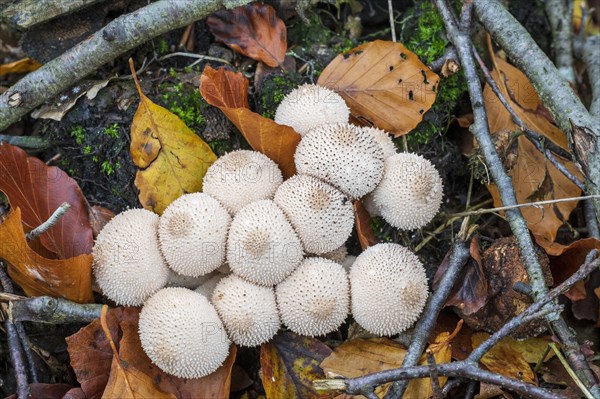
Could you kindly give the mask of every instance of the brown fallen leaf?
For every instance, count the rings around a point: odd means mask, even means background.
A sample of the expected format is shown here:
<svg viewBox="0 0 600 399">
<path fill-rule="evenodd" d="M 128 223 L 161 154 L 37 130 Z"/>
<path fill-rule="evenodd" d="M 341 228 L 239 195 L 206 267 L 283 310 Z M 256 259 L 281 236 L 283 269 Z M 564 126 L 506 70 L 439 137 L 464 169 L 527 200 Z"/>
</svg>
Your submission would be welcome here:
<svg viewBox="0 0 600 399">
<path fill-rule="evenodd" d="M 420 122 L 435 100 L 439 82 L 439 77 L 420 61 L 416 55 L 408 50 L 401 44 L 388 41 L 378 40 L 366 43 L 338 56 L 327 66 L 318 79 L 318 84 L 333 89 L 344 98 L 354 118 L 392 133 L 397 137 L 408 133 Z"/>
<path fill-rule="evenodd" d="M 141 372 L 131 365 L 127 363 L 122 363 L 118 360 L 118 356 L 114 356 L 108 382 L 101 399 L 126 398 L 130 398 L 134 399 L 138 398 L 175 399 L 175 395 L 166 393 L 156 389 L 151 377 Z"/>
<path fill-rule="evenodd" d="M 72 389 L 71 385 L 59 383 L 55 384 L 39 383 L 29 383 L 30 394 L 30 398 L 35 399 L 61 399 Z M 15 394 L 4 398 L 7 399 L 17 399 L 17 395 Z"/>
<path fill-rule="evenodd" d="M 553 166 L 523 134 L 516 139 L 516 148 L 506 147 L 513 141 L 505 141 L 506 145 L 497 143 L 502 151 L 511 153 L 512 160 L 507 168 L 514 185 L 518 204 L 537 201 L 573 197 L 581 195 L 581 190 Z M 530 83 L 522 72 L 496 56 L 494 60 L 497 67 L 491 72 L 502 93 L 516 113 L 531 129 L 541 134 L 558 146 L 568 151 L 569 147 L 566 135 L 549 120 L 539 97 Z M 553 244 L 558 228 L 568 219 L 571 212 L 577 205 L 576 200 L 537 207 L 530 206 L 520 209 L 538 244 L 545 248 Z M 487 84 L 484 90 L 484 97 L 490 131 L 498 137 L 498 133 L 519 131 L 518 126 L 513 122 L 509 113 L 497 99 Z M 557 156 L 558 160 L 575 176 L 582 180 L 582 175 L 573 163 Z M 500 196 L 496 186 L 492 183 L 488 188 L 494 200 L 494 207 L 501 206 Z"/>
<path fill-rule="evenodd" d="M 277 17 L 275 9 L 268 4 L 252 3 L 247 5 L 238 7 L 232 10 L 224 10 L 216 12 L 207 18 L 207 24 L 211 33 L 215 36 L 216 40 L 222 42 L 235 51 L 258 61 L 262 62 L 271 67 L 280 66 L 284 61 L 287 48 L 287 32 L 284 22 Z"/>
<path fill-rule="evenodd" d="M 93 246 L 93 236 L 87 212 L 87 203 L 77 183 L 59 168 L 47 166 L 44 162 L 34 157 L 30 157 L 20 148 L 6 144 L 0 143 L 0 188 L 6 195 L 12 208 L 20 207 L 22 214 L 22 220 L 26 231 L 30 231 L 45 222 L 62 203 L 66 202 L 70 203 L 70 209 L 58 221 L 53 227 L 39 237 L 40 242 L 46 249 L 62 259 L 66 259 L 83 254 L 90 254 Z"/>
<path fill-rule="evenodd" d="M 120 337 L 115 343 L 118 348 L 118 355 L 124 365 L 133 369 L 135 374 L 146 376 L 140 377 L 143 385 L 149 384 L 148 377 L 152 382 L 153 389 L 160 395 L 173 396 L 180 399 L 195 399 L 200 394 L 210 398 L 221 399 L 229 398 L 231 381 L 231 371 L 236 355 L 236 349 L 233 344 L 230 349 L 230 354 L 221 367 L 213 373 L 200 379 L 181 379 L 164 373 L 154 365 L 143 351 L 139 338 L 138 331 L 139 309 L 130 307 L 125 308 L 119 307 L 108 311 L 106 318 L 106 329 L 115 340 Z M 79 382 L 88 399 L 94 399 L 101 398 L 109 381 L 109 375 L 113 366 L 113 352 L 108 339 L 102 328 L 100 320 L 96 320 L 73 335 L 67 338 L 68 348 L 72 366 Z"/>
<path fill-rule="evenodd" d="M 326 378 L 320 365 L 325 358 L 331 354 L 331 349 L 317 339 L 298 335 L 291 332 L 282 332 L 277 335 L 269 342 L 261 346 L 260 363 L 262 370 L 262 381 L 267 399 L 274 399 L 287 398 L 291 399 L 314 398 L 331 398 L 337 395 L 331 392 L 314 391 L 313 380 Z"/>
<path fill-rule="evenodd" d="M 85 254 L 66 259 L 46 259 L 31 249 L 27 243 L 22 225 L 20 208 L 16 208 L 10 211 L 0 226 L 0 257 L 8 262 L 8 272 L 10 276 L 25 292 L 29 296 L 39 296 L 46 295 L 54 297 L 61 297 L 73 301 L 81 303 L 91 302 L 93 299 L 91 286 L 92 276 L 92 256 Z"/>
<path fill-rule="evenodd" d="M 355 221 L 358 238 L 362 249 L 364 251 L 367 247 L 375 245 L 379 242 L 377 238 L 374 233 L 370 223 L 371 219 L 370 215 L 360 200 L 356 200 L 354 203 Z"/>
<path fill-rule="evenodd" d="M 231 121 L 237 127 L 254 150 L 261 152 L 278 164 L 285 178 L 295 175 L 294 153 L 301 137 L 290 127 L 281 125 L 250 110 L 247 99 L 248 81 L 241 73 L 235 73 L 222 68 L 216 70 L 207 65 L 201 77 L 200 91 L 205 100 L 211 105 L 218 107 Z"/>
<path fill-rule="evenodd" d="M 112 211 L 106 208 L 99 206 L 95 205 L 88 209 L 89 217 L 93 233 L 94 239 L 102 229 L 115 215 Z"/>
<path fill-rule="evenodd" d="M 208 145 L 190 129 L 183 122 L 180 118 L 166 109 L 155 104 L 142 92 L 131 60 L 130 65 L 140 97 L 140 103 L 133 120 L 131 127 L 131 139 L 130 150 L 133 162 L 139 168 L 136 174 L 135 185 L 140 190 L 139 199 L 144 208 L 161 214 L 169 204 L 184 194 L 201 191 L 203 178 L 207 170 L 217 158 Z"/>
<path fill-rule="evenodd" d="M 34 60 L 30 58 L 25 58 L 20 60 L 5 64 L 0 65 L 0 76 L 2 76 L 11 73 L 15 73 L 19 74 L 26 73 L 34 71 L 43 65 Z"/>
</svg>

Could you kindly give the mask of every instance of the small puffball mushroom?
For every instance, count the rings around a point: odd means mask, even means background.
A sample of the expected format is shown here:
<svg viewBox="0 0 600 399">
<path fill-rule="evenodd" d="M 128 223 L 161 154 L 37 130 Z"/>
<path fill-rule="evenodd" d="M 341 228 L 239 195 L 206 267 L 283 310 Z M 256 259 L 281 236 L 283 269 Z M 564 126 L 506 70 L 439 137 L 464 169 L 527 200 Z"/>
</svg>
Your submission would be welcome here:
<svg viewBox="0 0 600 399">
<path fill-rule="evenodd" d="M 142 305 L 145 300 L 157 291 L 165 286 L 170 275 L 170 270 L 161 256 L 157 235 L 158 215 L 144 209 L 131 209 L 117 215 L 105 225 L 97 237 L 93 250 L 93 270 L 97 283 L 103 294 L 119 305 L 132 306 Z"/>
<path fill-rule="evenodd" d="M 385 171 L 383 179 L 373 194 L 374 204 L 386 221 L 395 227 L 408 230 L 422 227 L 431 221 L 439 210 L 443 195 L 443 182 L 438 172 L 431 162 L 416 154 L 410 153 L 399 153 L 385 160 Z"/>
<path fill-rule="evenodd" d="M 212 297 L 214 290 L 218 284 L 222 279 L 226 277 L 226 276 L 220 273 L 216 273 L 207 280 L 195 289 L 194 291 L 203 295 L 210 301 Z"/>
<path fill-rule="evenodd" d="M 351 268 L 350 274 L 352 305 L 352 313 L 357 323 L 370 332 L 379 335 L 393 335 L 404 331 L 413 325 L 423 311 L 428 295 L 428 289 L 426 273 L 424 267 L 415 254 L 401 245 L 392 243 L 375 244 L 367 249 L 356 258 Z"/>
<path fill-rule="evenodd" d="M 163 371 L 174 376 L 187 379 L 200 378 L 213 372 L 222 365 L 229 353 L 230 342 L 226 334 L 222 323 L 215 309 L 202 294 L 183 288 L 172 287 L 163 289 L 147 300 L 142 309 L 139 319 L 139 332 L 141 344 L 144 351 L 153 363 Z"/>
<path fill-rule="evenodd" d="M 272 200 L 260 200 L 252 203 L 241 209 L 235 216 L 230 228 L 227 246 L 227 259 L 232 272 L 253 283 L 266 286 L 278 284 L 293 271 L 300 263 L 303 257 L 302 243 L 286 218 L 284 213 Z"/>
<path fill-rule="evenodd" d="M 222 264 L 225 258 L 225 249 L 228 229 L 231 222 L 231 217 L 224 207 L 215 199 L 204 193 L 194 193 L 183 195 L 169 205 L 161 217 L 158 229 L 161 251 L 170 268 L 179 274 L 196 277 L 212 272 Z"/>
<path fill-rule="evenodd" d="M 278 331 L 280 322 L 273 288 L 255 285 L 235 275 L 231 275 L 222 279 L 213 291 L 212 302 L 225 326 L 227 333 L 235 344 L 248 347 L 257 346 L 270 340 Z"/>
<path fill-rule="evenodd" d="M 306 175 L 295 175 L 282 184 L 277 191 L 274 199 L 276 203 L 285 213 L 301 240 L 306 251 L 313 254 L 322 254 L 334 250 L 344 244 L 350 235 L 354 224 L 354 216 L 352 204 L 344 194 L 330 185 L 316 178 Z"/>
<path fill-rule="evenodd" d="M 264 199 L 271 199 L 279 185 L 284 181 L 280 169 L 270 158 L 259 152 L 247 150 L 239 150 L 228 153 L 219 158 L 214 164 L 210 166 L 204 178 L 203 185 L 203 192 L 210 195 L 219 201 L 230 213 L 234 214 L 247 205 L 253 202 Z"/>
<path fill-rule="evenodd" d="M 301 264 L 296 271 L 276 287 L 276 296 L 282 322 L 291 330 L 299 334 L 309 336 L 319 336 L 337 330 L 349 314 L 349 285 L 348 276 L 340 264 L 324 258 L 307 258 Z"/>
<path fill-rule="evenodd" d="M 334 186 L 353 199 L 359 198 L 374 190 L 382 179 L 384 168 L 384 161 L 382 148 L 371 134 L 355 126 L 348 124 L 331 124 L 319 126 L 310 130 L 301 140 L 296 149 L 295 156 L 295 163 L 298 174 L 310 175 L 320 179 Z"/>
<path fill-rule="evenodd" d="M 322 124 L 335 123 L 348 123 L 350 112 L 345 102 L 342 97 L 333 91 L 327 88 L 312 84 L 304 84 L 295 89 L 286 96 L 277 108 L 274 119 L 276 123 L 292 127 L 298 134 L 303 135 L 309 130 Z"/>
<path fill-rule="evenodd" d="M 382 148 L 384 159 L 386 159 L 396 154 L 396 147 L 392 139 L 390 134 L 383 130 L 373 127 L 361 127 L 360 129 L 366 132 L 373 137 L 380 146 Z"/>
</svg>

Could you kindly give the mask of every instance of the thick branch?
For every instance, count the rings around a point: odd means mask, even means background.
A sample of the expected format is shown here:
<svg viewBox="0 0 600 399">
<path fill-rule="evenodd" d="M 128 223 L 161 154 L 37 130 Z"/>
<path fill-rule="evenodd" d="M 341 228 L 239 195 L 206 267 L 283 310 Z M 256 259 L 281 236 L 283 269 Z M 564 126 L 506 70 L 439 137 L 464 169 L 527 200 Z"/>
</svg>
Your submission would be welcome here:
<svg viewBox="0 0 600 399">
<path fill-rule="evenodd" d="M 104 0 L 70 0 L 66 1 L 60 0 L 16 0 L 0 7 L 0 19 L 6 22 L 10 25 L 20 29 L 27 29 L 33 26 L 50 20 L 56 17 L 74 12 Z"/>
<path fill-rule="evenodd" d="M 0 98 L 0 132 L 46 100 L 54 97 L 107 62 L 124 53 L 163 33 L 185 26 L 226 6 L 231 7 L 246 4 L 249 0 L 160 0 L 134 12 L 117 18 L 102 29 L 60 56 L 27 75 L 8 90 Z"/>
<path fill-rule="evenodd" d="M 600 118 L 600 34 L 587 38 L 583 50 L 583 57 L 587 67 L 587 75 L 591 85 L 593 99 L 590 108 L 590 112 L 596 117 Z"/>
<path fill-rule="evenodd" d="M 567 5 L 567 1 L 563 0 L 547 0 L 545 3 L 545 10 L 551 26 L 553 35 L 553 47 L 556 66 L 559 72 L 568 82 L 575 82 L 575 75 L 573 65 L 572 36 L 572 9 Z"/>
<path fill-rule="evenodd" d="M 13 321 L 28 321 L 52 324 L 83 323 L 88 323 L 100 317 L 102 306 L 101 304 L 80 304 L 63 299 L 44 296 L 25 299 L 11 302 L 9 309 L 10 315 Z"/>
</svg>

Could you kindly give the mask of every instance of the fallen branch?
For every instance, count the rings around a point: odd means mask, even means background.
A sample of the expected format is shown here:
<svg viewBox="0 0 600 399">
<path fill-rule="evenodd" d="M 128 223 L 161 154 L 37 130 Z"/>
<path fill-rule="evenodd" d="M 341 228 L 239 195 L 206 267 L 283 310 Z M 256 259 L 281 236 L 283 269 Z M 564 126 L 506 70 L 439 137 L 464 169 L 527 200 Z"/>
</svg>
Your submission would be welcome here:
<svg viewBox="0 0 600 399">
<path fill-rule="evenodd" d="M 600 118 L 600 34 L 587 38 L 583 50 L 583 58 L 587 68 L 587 75 L 591 85 L 593 99 L 590 108 L 590 113 Z"/>
<path fill-rule="evenodd" d="M 573 24 L 571 19 L 573 14 L 572 3 L 564 0 L 547 0 L 545 3 L 545 10 L 552 29 L 553 37 L 553 45 L 555 64 L 560 74 L 568 81 L 572 83 L 575 82 L 575 74 L 573 66 L 572 35 L 573 37 L 572 26 Z M 570 7 L 567 3 L 571 3 Z"/>
<path fill-rule="evenodd" d="M 10 318 L 14 321 L 27 321 L 51 324 L 88 323 L 100 317 L 102 306 L 101 304 L 81 304 L 58 298 L 59 299 L 46 296 L 29 298 L 19 300 L 11 301 L 8 311 Z"/>
<path fill-rule="evenodd" d="M 230 8 L 246 4 L 249 0 L 160 0 L 114 20 L 79 44 L 37 70 L 28 74 L 0 96 L 0 132 L 48 99 L 53 98 L 107 62 L 157 36 L 167 32 L 187 25 L 225 7 Z"/>
<path fill-rule="evenodd" d="M 26 236 L 26 240 L 30 241 L 38 237 L 46 232 L 53 227 L 66 212 L 70 209 L 70 205 L 67 201 L 60 205 L 47 220 L 39 226 L 30 231 Z"/>
<path fill-rule="evenodd" d="M 48 21 L 59 16 L 69 14 L 104 0 L 71 0 L 67 1 L 59 0 L 16 0 L 4 5 L 0 6 L 0 19 L 4 21 L 8 24 L 19 29 L 27 29 L 38 24 Z"/>
<path fill-rule="evenodd" d="M 5 143 L 20 147 L 26 150 L 43 150 L 49 147 L 49 142 L 45 139 L 41 137 L 35 136 L 18 136 L 4 135 L 0 135 L 0 143 Z"/>
</svg>

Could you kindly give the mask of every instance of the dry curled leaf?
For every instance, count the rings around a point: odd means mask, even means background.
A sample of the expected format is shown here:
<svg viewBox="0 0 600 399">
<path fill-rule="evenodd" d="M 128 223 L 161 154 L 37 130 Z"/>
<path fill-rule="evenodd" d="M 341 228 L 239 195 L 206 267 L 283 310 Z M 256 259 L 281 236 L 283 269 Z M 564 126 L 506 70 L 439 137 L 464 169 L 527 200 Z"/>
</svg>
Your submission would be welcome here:
<svg viewBox="0 0 600 399">
<path fill-rule="evenodd" d="M 207 65 L 201 77 L 200 91 L 205 100 L 211 105 L 218 107 L 240 131 L 254 150 L 261 152 L 278 164 L 286 178 L 295 174 L 294 154 L 301 137 L 290 127 L 281 125 L 250 110 L 247 99 L 248 81 L 241 73 L 235 73 L 222 68 L 216 70 Z"/>
<path fill-rule="evenodd" d="M 131 65 L 137 89 L 140 95 L 140 103 L 133 120 L 131 127 L 131 141 L 130 150 L 133 162 L 137 166 L 138 170 L 136 174 L 135 185 L 140 190 L 139 199 L 144 208 L 161 214 L 168 205 L 183 194 L 201 191 L 203 178 L 207 170 L 216 160 L 216 156 L 205 142 L 189 128 L 185 124 L 180 118 L 166 109 L 155 104 L 141 91 L 132 63 Z"/>
<path fill-rule="evenodd" d="M 355 221 L 358 238 L 362 249 L 363 250 L 378 243 L 378 240 L 374 233 L 370 223 L 372 218 L 360 200 L 356 200 L 354 203 Z"/>
<path fill-rule="evenodd" d="M 31 249 L 27 243 L 22 225 L 20 208 L 15 208 L 9 213 L 0 226 L 0 257 L 8 262 L 8 272 L 10 276 L 25 292 L 29 296 L 40 296 L 45 295 L 65 298 L 79 303 L 91 302 L 93 299 L 91 286 L 92 274 L 92 256 L 85 254 L 66 259 L 46 259 Z"/>
<path fill-rule="evenodd" d="M 92 230 L 90 224 L 87 211 L 87 203 L 77 183 L 59 168 L 47 166 L 44 162 L 34 157 L 30 157 L 20 148 L 8 144 L 0 143 L 0 188 L 6 195 L 12 208 L 20 207 L 22 214 L 22 221 L 26 231 L 32 230 L 45 222 L 62 203 L 67 202 L 71 205 L 69 209 L 58 221 L 53 227 L 39 237 L 40 241 L 44 248 L 53 253 L 59 258 L 65 259 L 84 254 L 90 253 L 93 246 Z"/>
<path fill-rule="evenodd" d="M 416 55 L 408 50 L 401 44 L 388 41 L 378 40 L 366 43 L 336 57 L 325 69 L 319 77 L 318 84 L 333 89 L 343 97 L 350 109 L 352 115 L 355 119 L 393 133 L 397 137 L 408 133 L 419 123 L 435 101 L 439 81 L 439 77 L 420 61 Z"/>
<path fill-rule="evenodd" d="M 320 365 L 325 358 L 331 354 L 331 349 L 317 339 L 298 335 L 291 332 L 284 332 L 277 335 L 269 342 L 261 346 L 260 363 L 262 370 L 262 381 L 267 399 L 274 399 L 287 398 L 291 399 L 314 398 L 330 398 L 334 396 L 331 392 L 324 392 L 314 391 L 313 381 L 326 378 Z"/>
<path fill-rule="evenodd" d="M 0 65 L 0 77 L 9 73 L 25 73 L 34 71 L 42 66 L 41 64 L 34 60 L 30 58 L 26 58 L 6 64 Z"/>
<path fill-rule="evenodd" d="M 285 25 L 282 20 L 277 17 L 275 9 L 268 4 L 252 3 L 229 10 L 218 11 L 207 18 L 207 24 L 211 33 L 215 36 L 216 40 L 222 42 L 235 51 L 258 61 L 262 62 L 271 67 L 275 67 L 283 64 L 287 47 L 287 34 Z"/>
</svg>

